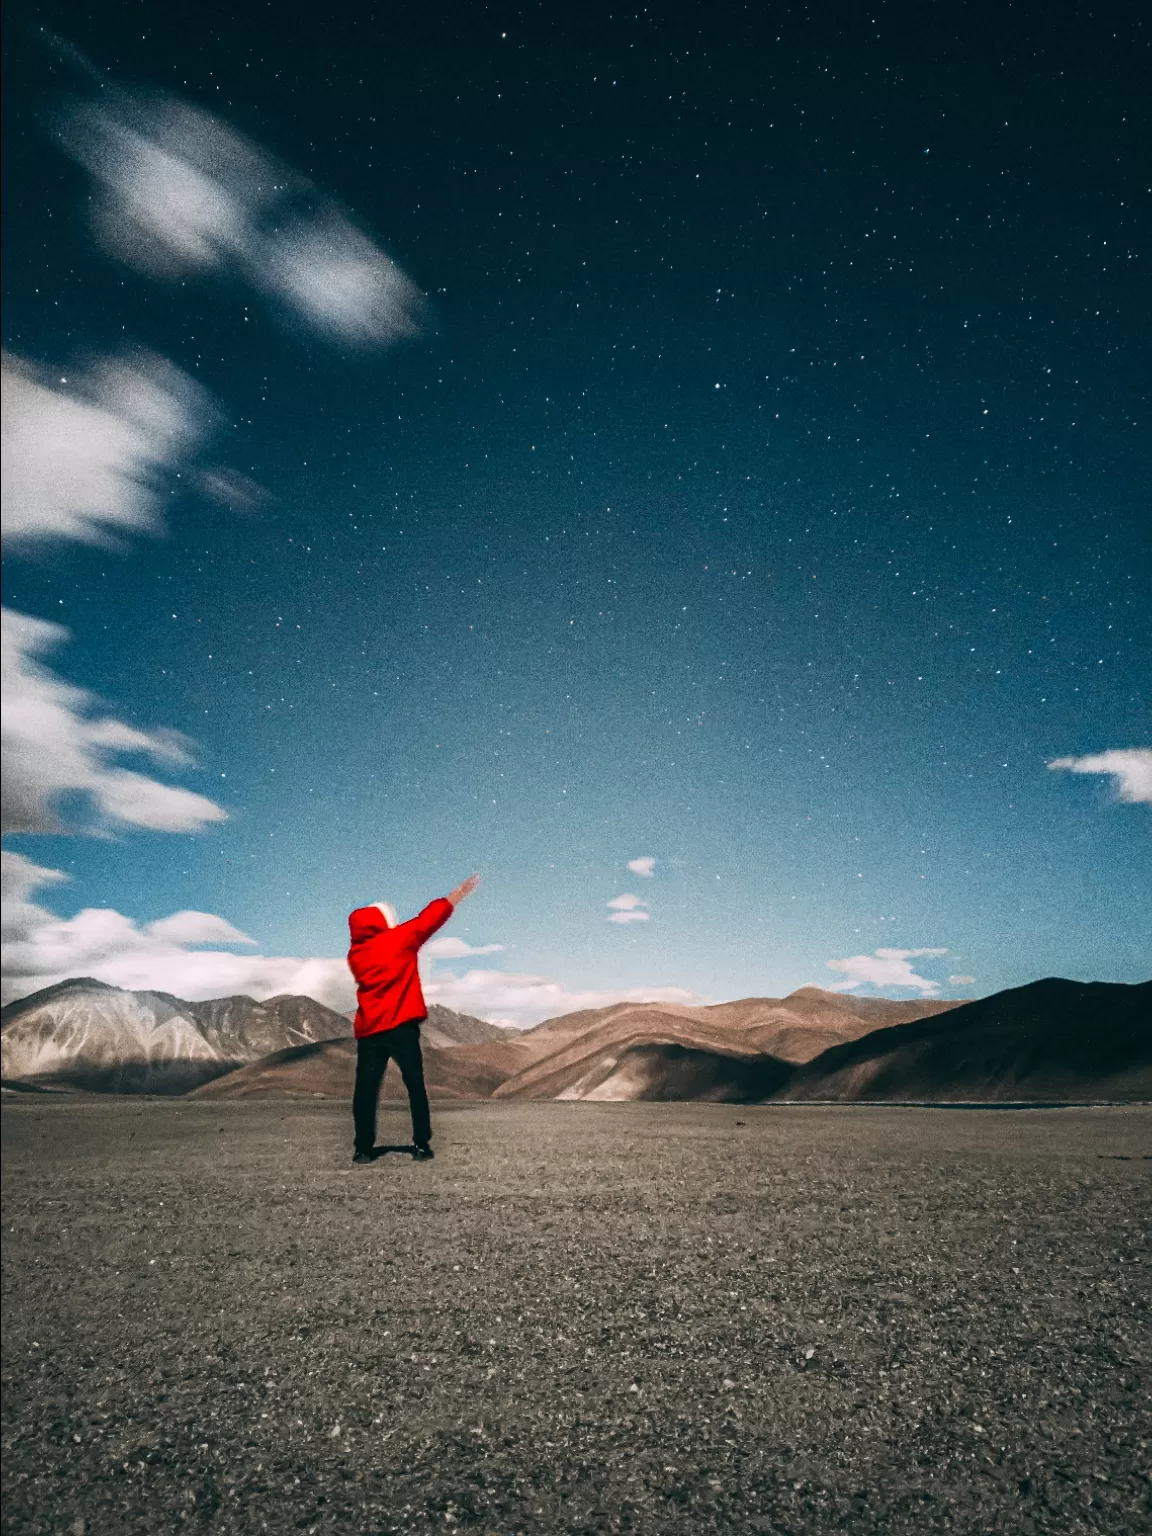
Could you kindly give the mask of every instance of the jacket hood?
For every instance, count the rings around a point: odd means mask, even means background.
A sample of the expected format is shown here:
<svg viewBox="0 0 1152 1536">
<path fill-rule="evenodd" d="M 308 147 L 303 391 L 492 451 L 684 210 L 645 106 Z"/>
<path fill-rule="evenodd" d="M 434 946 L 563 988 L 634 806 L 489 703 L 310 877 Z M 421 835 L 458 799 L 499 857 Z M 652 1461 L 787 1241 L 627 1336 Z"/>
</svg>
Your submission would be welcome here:
<svg viewBox="0 0 1152 1536">
<path fill-rule="evenodd" d="M 353 944 L 361 943 L 380 934 L 390 931 L 390 925 L 378 906 L 372 905 L 355 909 L 348 918 L 351 940 Z"/>
</svg>

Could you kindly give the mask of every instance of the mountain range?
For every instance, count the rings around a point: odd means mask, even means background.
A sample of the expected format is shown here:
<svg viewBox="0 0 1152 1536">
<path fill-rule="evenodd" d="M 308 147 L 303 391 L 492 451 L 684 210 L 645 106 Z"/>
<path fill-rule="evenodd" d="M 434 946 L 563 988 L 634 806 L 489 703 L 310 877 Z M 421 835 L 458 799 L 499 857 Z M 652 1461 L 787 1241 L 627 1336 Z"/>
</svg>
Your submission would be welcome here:
<svg viewBox="0 0 1152 1536">
<path fill-rule="evenodd" d="M 763 1098 L 786 1080 L 793 1064 L 809 1060 L 827 1046 L 858 1037 L 871 1029 L 959 1006 L 948 1002 L 908 1003 L 852 998 L 805 987 L 786 999 L 750 999 L 696 1008 L 660 1003 L 623 1003 L 564 1015 L 518 1033 L 488 1024 L 489 1038 L 438 1050 L 423 1025 L 425 1076 L 432 1098 Z M 281 1052 L 203 1088 L 208 1097 L 273 1097 L 294 1093 L 340 1096 L 350 1093 L 355 1049 L 337 1041 Z M 452 1032 L 461 1039 L 464 1031 L 456 1024 Z"/>
<path fill-rule="evenodd" d="M 1048 979 L 971 1003 L 941 1000 L 891 1001 L 802 988 L 783 999 L 755 998 L 697 1007 L 658 1003 L 623 1003 L 561 1016 L 521 1033 L 434 1005 L 422 1029 L 426 1078 L 432 1098 L 760 1101 L 1003 1101 L 1152 1098 L 1152 982 L 1134 986 Z M 7 1006 L 2 1013 L 3 1074 L 7 1086 L 188 1094 L 208 1098 L 309 1096 L 347 1098 L 351 1091 L 356 1053 L 348 1019 L 307 998 L 279 997 L 260 1003 L 243 996 L 193 1004 L 158 992 L 132 993 L 85 979 L 68 981 Z M 403 1092 L 390 1075 L 388 1093 Z"/>
</svg>

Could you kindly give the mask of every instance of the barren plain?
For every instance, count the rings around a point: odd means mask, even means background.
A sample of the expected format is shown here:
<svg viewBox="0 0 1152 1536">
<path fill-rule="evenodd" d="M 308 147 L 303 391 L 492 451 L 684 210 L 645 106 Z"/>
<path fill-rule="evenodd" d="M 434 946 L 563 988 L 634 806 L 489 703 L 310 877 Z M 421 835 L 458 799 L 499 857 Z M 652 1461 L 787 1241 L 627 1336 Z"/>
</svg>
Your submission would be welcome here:
<svg viewBox="0 0 1152 1536">
<path fill-rule="evenodd" d="M 697 1104 L 484 1102 L 437 1107 L 434 1163 L 387 1155 L 369 1167 L 350 1166 L 348 1109 L 336 1103 L 20 1097 L 4 1103 L 4 1530 L 24 1536 L 107 1536 L 159 1532 L 382 1533 L 467 1530 L 498 1536 L 617 1532 L 686 1536 L 690 1533 L 1004 1533 L 1146 1532 L 1152 1522 L 1147 1471 L 1148 1181 L 1152 1111 L 1137 1109 L 986 1110 Z M 381 1111 L 381 1141 L 407 1140 L 407 1113 L 395 1104 Z"/>
</svg>

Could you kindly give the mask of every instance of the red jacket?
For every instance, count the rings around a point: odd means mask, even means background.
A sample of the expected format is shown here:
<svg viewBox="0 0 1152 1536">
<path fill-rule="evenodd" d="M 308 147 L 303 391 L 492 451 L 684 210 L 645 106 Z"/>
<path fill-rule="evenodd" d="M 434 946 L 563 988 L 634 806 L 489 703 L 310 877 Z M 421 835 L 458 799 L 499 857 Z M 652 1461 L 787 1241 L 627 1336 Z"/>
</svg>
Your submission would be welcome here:
<svg viewBox="0 0 1152 1536">
<path fill-rule="evenodd" d="M 358 1006 L 353 1029 L 358 1038 L 389 1030 L 412 1020 L 423 1019 L 427 1013 L 417 967 L 417 950 L 453 915 L 453 904 L 445 898 L 437 898 L 410 920 L 390 929 L 378 906 L 363 907 L 350 913 L 349 924 L 352 943 L 347 960 L 357 985 Z"/>
</svg>

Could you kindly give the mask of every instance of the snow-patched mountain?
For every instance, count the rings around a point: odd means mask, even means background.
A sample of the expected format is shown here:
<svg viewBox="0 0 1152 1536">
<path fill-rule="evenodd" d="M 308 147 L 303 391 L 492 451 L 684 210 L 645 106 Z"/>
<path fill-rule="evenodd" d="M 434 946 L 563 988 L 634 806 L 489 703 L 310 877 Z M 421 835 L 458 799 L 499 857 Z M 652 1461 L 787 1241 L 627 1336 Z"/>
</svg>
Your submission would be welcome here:
<svg viewBox="0 0 1152 1536">
<path fill-rule="evenodd" d="M 88 978 L 75 977 L 18 1000 L 0 1010 L 0 1056 L 4 1081 L 93 1091 L 179 1094 L 254 1060 L 282 1049 L 348 1035 L 351 1027 L 341 1015 L 310 998 L 285 995 L 260 1002 L 243 995 L 192 1003 L 162 992 L 125 990 Z"/>
<path fill-rule="evenodd" d="M 473 1045 L 508 1039 L 513 1032 L 507 1027 L 491 1023 L 472 1016 L 459 1013 L 437 1004 L 431 1004 L 429 1008 L 427 1018 L 421 1026 L 421 1036 L 424 1043 L 437 1048 L 448 1048 L 464 1045 Z"/>
</svg>

